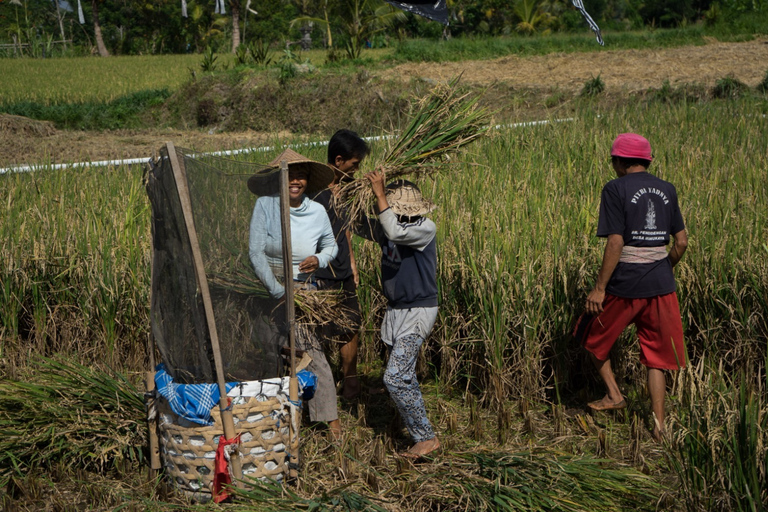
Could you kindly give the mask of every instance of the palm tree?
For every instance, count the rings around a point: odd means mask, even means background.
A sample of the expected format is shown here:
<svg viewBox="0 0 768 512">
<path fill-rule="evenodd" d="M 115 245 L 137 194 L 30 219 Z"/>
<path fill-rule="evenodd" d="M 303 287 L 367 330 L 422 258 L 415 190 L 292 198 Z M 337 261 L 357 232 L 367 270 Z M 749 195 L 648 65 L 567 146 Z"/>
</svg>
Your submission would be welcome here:
<svg viewBox="0 0 768 512">
<path fill-rule="evenodd" d="M 527 34 L 534 34 L 539 28 L 548 26 L 554 18 L 550 13 L 544 11 L 541 7 L 538 0 L 516 0 L 513 4 L 513 11 L 520 20 L 516 27 L 516 31 Z"/>
<path fill-rule="evenodd" d="M 241 7 L 240 0 L 231 0 L 230 5 L 231 14 L 232 18 L 232 52 L 235 53 L 237 48 L 240 44 L 240 31 L 239 26 Z"/>
<path fill-rule="evenodd" d="M 91 0 L 93 21 L 94 30 L 94 34 L 96 41 L 97 48 L 99 55 L 103 57 L 107 57 L 110 55 L 104 43 L 99 18 L 98 8 L 98 4 L 99 0 Z"/>
</svg>

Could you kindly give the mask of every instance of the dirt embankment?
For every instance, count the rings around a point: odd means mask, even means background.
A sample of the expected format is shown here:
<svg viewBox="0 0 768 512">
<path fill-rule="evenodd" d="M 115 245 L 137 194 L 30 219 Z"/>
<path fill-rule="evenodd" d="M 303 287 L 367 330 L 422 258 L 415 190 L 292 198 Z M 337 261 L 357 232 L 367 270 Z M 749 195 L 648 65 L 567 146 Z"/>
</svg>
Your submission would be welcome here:
<svg viewBox="0 0 768 512">
<path fill-rule="evenodd" d="M 710 88 L 718 78 L 731 76 L 753 87 L 762 80 L 768 68 L 768 40 L 756 40 L 751 42 L 731 43 L 711 42 L 707 45 L 653 50 L 625 50 L 526 57 L 511 56 L 493 60 L 449 63 L 410 63 L 397 66 L 377 73 L 377 80 L 388 82 L 421 78 L 428 82 L 446 80 L 463 72 L 463 83 L 474 85 L 496 84 L 496 88 L 507 92 L 498 94 L 497 101 L 504 102 L 515 91 L 524 90 L 533 95 L 531 101 L 519 101 L 513 108 L 515 119 L 527 119 L 547 113 L 542 101 L 543 97 L 556 91 L 568 96 L 576 95 L 586 81 L 599 75 L 605 83 L 607 94 L 619 95 L 661 87 L 666 80 L 674 87 L 692 83 Z M 218 132 L 210 127 L 203 129 L 155 129 L 107 132 L 56 131 L 49 123 L 39 123 L 7 116 L 0 116 L 0 167 L 17 164 L 149 157 L 167 141 L 202 151 L 250 147 L 267 144 L 274 139 L 273 134 L 252 131 Z M 316 98 L 318 104 L 323 103 L 323 98 Z"/>
</svg>

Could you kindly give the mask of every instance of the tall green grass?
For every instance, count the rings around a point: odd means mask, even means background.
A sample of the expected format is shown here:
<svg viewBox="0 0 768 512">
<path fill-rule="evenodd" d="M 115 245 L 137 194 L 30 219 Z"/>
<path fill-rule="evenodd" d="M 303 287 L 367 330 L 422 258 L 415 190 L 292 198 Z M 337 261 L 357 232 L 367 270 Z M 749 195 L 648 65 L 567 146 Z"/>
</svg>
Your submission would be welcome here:
<svg viewBox="0 0 768 512">
<path fill-rule="evenodd" d="M 157 89 L 155 90 L 145 90 L 122 96 L 106 103 L 93 102 L 48 104 L 28 101 L 0 104 L 0 112 L 27 117 L 33 119 L 51 121 L 60 129 L 93 130 L 105 130 L 125 128 L 139 128 L 146 124 L 146 112 L 153 107 L 161 106 L 171 94 L 167 89 Z"/>
<path fill-rule="evenodd" d="M 650 138 L 657 158 L 650 170 L 676 184 L 691 241 L 690 249 L 676 270 L 690 356 L 727 358 L 730 369 L 765 362 L 764 343 L 768 329 L 765 313 L 768 282 L 766 207 L 768 195 L 762 174 L 766 166 L 768 130 L 762 117 L 753 113 L 763 105 L 758 99 L 697 104 L 634 104 L 599 115 L 585 106 L 575 122 L 497 132 L 463 151 L 460 162 L 451 162 L 448 173 L 424 189 L 441 207 L 435 214 L 440 247 L 441 331 L 451 336 L 437 341 L 446 355 L 441 376 L 446 383 L 468 382 L 498 403 L 510 394 L 544 398 L 555 381 L 566 386 L 575 368 L 568 333 L 598 269 L 603 244 L 594 237 L 601 186 L 614 176 L 607 163 L 608 147 L 617 132 L 633 130 Z M 4 211 L 0 229 L 3 259 L 0 306 L 4 344 L 30 338 L 57 349 L 85 343 L 93 354 L 108 354 L 119 344 L 130 346 L 146 334 L 149 278 L 149 209 L 139 167 L 102 170 L 72 169 L 0 176 Z M 361 290 L 364 302 L 372 305 L 371 290 L 377 288 L 375 269 L 367 269 L 368 278 Z M 621 371 L 631 375 L 637 361 L 630 353 Z M 307 155 L 322 160 L 325 149 L 308 148 Z M 369 261 L 376 262 L 375 248 L 365 245 Z"/>
<path fill-rule="evenodd" d="M 676 184 L 692 244 L 676 273 L 691 357 L 724 357 L 735 366 L 764 363 L 768 323 L 765 315 L 768 278 L 765 211 L 760 205 L 768 204 L 768 193 L 759 171 L 766 167 L 768 128 L 751 103 L 715 103 L 702 105 L 685 104 L 670 106 L 638 104 L 600 114 L 584 109 L 576 121 L 498 133 L 482 144 L 467 150 L 457 171 L 434 186 L 433 197 L 442 207 L 436 214 L 441 252 L 440 270 L 445 318 L 462 318 L 467 331 L 455 340 L 439 340 L 462 345 L 460 354 L 476 365 L 476 371 L 462 373 L 478 380 L 476 388 L 489 390 L 496 400 L 511 393 L 543 397 L 553 377 L 565 383 L 574 347 L 569 346 L 570 330 L 598 271 L 603 245 L 595 236 L 601 186 L 615 176 L 608 163 L 609 146 L 615 135 L 626 130 L 642 133 L 652 142 L 656 159 L 650 171 Z M 628 357 L 627 364 L 636 365 L 636 358 Z"/>
<path fill-rule="evenodd" d="M 28 59 L 0 59 L 0 102 L 7 104 L 29 102 L 47 105 L 94 102 L 106 103 L 143 90 L 167 89 L 173 91 L 190 78 L 189 68 L 198 69 L 201 55 L 164 55 L 160 56 L 115 56 L 108 59 L 90 58 Z"/>
<path fill-rule="evenodd" d="M 0 224 L 2 261 L 0 299 L 0 349 L 5 357 L 12 346 L 11 354 L 22 359 L 33 353 L 67 352 L 80 354 L 85 360 L 100 360 L 119 366 L 126 363 L 124 356 L 129 353 L 143 357 L 137 348 L 146 338 L 148 322 L 150 259 L 149 206 L 142 184 L 141 169 L 135 168 L 70 169 L 0 176 L 3 210 Z"/>
<path fill-rule="evenodd" d="M 703 363 L 682 372 L 677 381 L 680 391 L 681 405 L 674 419 L 674 433 L 668 444 L 670 449 L 667 454 L 671 467 L 679 479 L 686 510 L 693 511 L 747 510 L 754 511 L 768 510 L 768 419 L 768 405 L 765 395 L 765 387 L 750 385 L 743 374 L 729 375 L 722 365 L 712 372 Z"/>
</svg>

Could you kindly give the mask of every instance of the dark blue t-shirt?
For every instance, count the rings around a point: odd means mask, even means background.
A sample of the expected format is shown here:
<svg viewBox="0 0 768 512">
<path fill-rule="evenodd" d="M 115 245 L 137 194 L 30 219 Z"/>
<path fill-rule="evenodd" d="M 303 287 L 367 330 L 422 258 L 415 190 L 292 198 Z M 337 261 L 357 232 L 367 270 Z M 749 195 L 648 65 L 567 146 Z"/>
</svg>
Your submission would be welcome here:
<svg viewBox="0 0 768 512">
<path fill-rule="evenodd" d="M 602 191 L 597 236 L 606 237 L 612 234 L 622 234 L 625 245 L 639 247 L 654 247 L 668 245 L 671 235 L 685 229 L 684 223 L 679 208 L 676 190 L 672 184 L 645 172 L 628 174 L 607 183 Z M 606 291 L 615 296 L 626 298 L 647 298 L 674 292 L 676 288 L 672 267 L 668 257 L 652 263 L 619 263 L 610 278 Z"/>
<path fill-rule="evenodd" d="M 331 261 L 327 268 L 320 268 L 315 271 L 314 277 L 318 279 L 335 280 L 343 280 L 352 276 L 353 272 L 351 266 L 351 250 L 349 246 L 346 234 L 345 226 L 347 222 L 347 218 L 344 212 L 338 212 L 334 204 L 332 194 L 329 189 L 324 189 L 315 195 L 312 199 L 324 206 L 328 215 L 338 247 L 338 252 L 336 258 Z"/>
</svg>

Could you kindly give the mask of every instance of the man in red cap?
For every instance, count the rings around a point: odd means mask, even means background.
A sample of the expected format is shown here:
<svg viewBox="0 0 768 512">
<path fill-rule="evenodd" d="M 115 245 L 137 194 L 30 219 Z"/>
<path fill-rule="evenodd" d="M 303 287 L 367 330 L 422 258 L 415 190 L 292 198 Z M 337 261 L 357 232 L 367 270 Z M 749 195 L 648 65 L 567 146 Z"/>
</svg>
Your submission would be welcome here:
<svg viewBox="0 0 768 512">
<path fill-rule="evenodd" d="M 664 432 L 664 403 L 666 384 L 664 370 L 679 369 L 685 365 L 686 357 L 681 319 L 673 270 L 687 248 L 687 238 L 675 188 L 672 184 L 646 172 L 653 158 L 650 143 L 640 135 L 625 132 L 616 138 L 611 149 L 612 165 L 618 177 L 605 185 L 602 191 L 597 236 L 608 238 L 595 288 L 587 296 L 586 313 L 595 317 L 585 334 L 584 345 L 607 388 L 607 394 L 601 399 L 588 404 L 592 410 L 622 409 L 627 405 L 612 372 L 609 353 L 618 337 L 629 324 L 635 323 L 640 344 L 640 361 L 648 370 L 648 388 L 655 417 L 654 438 L 660 441 Z M 671 235 L 674 241 L 670 251 L 665 250 Z"/>
</svg>

